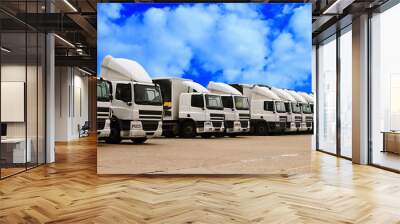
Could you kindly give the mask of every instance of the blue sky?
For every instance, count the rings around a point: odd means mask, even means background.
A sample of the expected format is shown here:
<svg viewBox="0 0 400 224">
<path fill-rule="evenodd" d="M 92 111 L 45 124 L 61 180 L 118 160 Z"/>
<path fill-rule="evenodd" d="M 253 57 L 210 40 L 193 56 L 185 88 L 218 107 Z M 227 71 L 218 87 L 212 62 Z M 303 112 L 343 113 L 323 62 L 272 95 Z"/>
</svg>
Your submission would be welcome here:
<svg viewBox="0 0 400 224">
<path fill-rule="evenodd" d="M 266 84 L 277 87 L 311 92 L 311 5 L 298 3 L 264 3 L 186 4 L 98 3 L 98 74 L 103 57 L 107 55 L 131 59 L 140 63 L 152 77 L 163 76 L 171 76 L 188 78 L 207 86 L 209 81 L 218 81 L 228 83 L 253 83 Z"/>
</svg>

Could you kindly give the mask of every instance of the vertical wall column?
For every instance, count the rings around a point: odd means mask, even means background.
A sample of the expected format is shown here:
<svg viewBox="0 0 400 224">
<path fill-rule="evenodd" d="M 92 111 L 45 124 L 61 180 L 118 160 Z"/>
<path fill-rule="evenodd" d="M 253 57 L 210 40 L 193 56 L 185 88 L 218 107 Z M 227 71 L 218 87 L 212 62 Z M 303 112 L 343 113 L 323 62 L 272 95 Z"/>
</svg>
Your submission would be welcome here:
<svg viewBox="0 0 400 224">
<path fill-rule="evenodd" d="M 55 49 L 54 34 L 47 34 L 46 39 L 46 163 L 51 163 L 55 161 L 55 147 L 54 143 L 55 129 Z"/>
<path fill-rule="evenodd" d="M 368 15 L 365 14 L 353 19 L 352 30 L 352 76 L 352 121 L 352 159 L 354 163 L 361 164 L 368 164 L 368 90 L 369 64 L 368 51 L 369 47 L 368 34 L 369 30 L 368 21 Z"/>
</svg>

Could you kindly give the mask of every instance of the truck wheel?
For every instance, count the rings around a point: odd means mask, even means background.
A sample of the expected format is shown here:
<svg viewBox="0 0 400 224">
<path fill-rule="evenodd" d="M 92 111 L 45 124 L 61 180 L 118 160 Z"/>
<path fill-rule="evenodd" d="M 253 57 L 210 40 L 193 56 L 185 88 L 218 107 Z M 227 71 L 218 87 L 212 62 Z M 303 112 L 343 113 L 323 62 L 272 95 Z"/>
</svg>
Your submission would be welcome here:
<svg viewBox="0 0 400 224">
<path fill-rule="evenodd" d="M 162 134 L 167 138 L 174 138 L 176 136 L 173 131 L 166 131 Z"/>
<path fill-rule="evenodd" d="M 257 135 L 259 135 L 264 136 L 268 134 L 268 128 L 266 124 L 267 123 L 259 123 L 258 125 L 257 123 L 256 129 L 256 131 L 255 129 Z"/>
<path fill-rule="evenodd" d="M 112 127 L 110 132 L 110 136 L 106 139 L 106 143 L 115 144 L 117 144 L 121 142 L 120 132 L 119 128 L 113 127 Z"/>
<path fill-rule="evenodd" d="M 215 133 L 215 137 L 218 138 L 222 138 L 226 135 L 225 134 L 224 132 L 218 132 L 220 133 Z"/>
<path fill-rule="evenodd" d="M 212 136 L 212 134 L 210 133 L 205 133 L 200 135 L 202 136 L 200 137 L 205 138 L 211 138 Z"/>
<path fill-rule="evenodd" d="M 132 138 L 131 141 L 136 144 L 144 144 L 142 143 L 146 142 L 147 138 Z"/>
<path fill-rule="evenodd" d="M 185 138 L 192 138 L 196 136 L 196 131 L 194 123 L 189 121 L 187 121 L 183 123 L 181 130 L 181 136 Z"/>
</svg>

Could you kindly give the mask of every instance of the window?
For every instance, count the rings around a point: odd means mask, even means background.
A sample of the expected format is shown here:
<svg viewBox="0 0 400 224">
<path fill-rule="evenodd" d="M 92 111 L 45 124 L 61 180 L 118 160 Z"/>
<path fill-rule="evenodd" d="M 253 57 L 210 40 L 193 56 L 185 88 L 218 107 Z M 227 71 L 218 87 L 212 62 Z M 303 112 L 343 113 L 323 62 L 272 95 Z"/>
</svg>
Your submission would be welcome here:
<svg viewBox="0 0 400 224">
<path fill-rule="evenodd" d="M 222 99 L 222 103 L 224 108 L 233 108 L 233 100 L 232 96 L 223 96 L 221 97 Z"/>
<path fill-rule="evenodd" d="M 131 102 L 132 100 L 131 84 L 122 84 L 120 83 L 116 85 L 116 94 L 115 98 L 118 100 L 120 100 L 126 102 Z"/>
<path fill-rule="evenodd" d="M 135 93 L 135 102 L 136 104 L 145 105 L 162 105 L 162 100 L 160 92 L 159 87 L 154 85 L 142 85 L 136 84 L 134 89 Z"/>
<path fill-rule="evenodd" d="M 269 111 L 274 112 L 274 102 L 272 101 L 264 101 L 264 109 L 265 111 Z"/>
<path fill-rule="evenodd" d="M 217 95 L 211 95 L 207 94 L 206 97 L 206 105 L 208 109 L 212 109 L 223 110 L 223 107 L 221 97 Z"/>
<path fill-rule="evenodd" d="M 97 101 L 109 101 L 110 99 L 110 90 L 109 86 L 110 86 L 108 82 L 104 80 L 97 80 Z"/>
<path fill-rule="evenodd" d="M 312 112 L 310 104 L 302 104 L 302 110 L 304 114 L 311 114 Z"/>
<path fill-rule="evenodd" d="M 285 102 L 284 104 L 285 108 L 286 111 L 290 113 L 293 112 L 291 110 L 290 103 L 289 102 Z"/>
<path fill-rule="evenodd" d="M 278 102 L 275 102 L 276 106 L 276 111 L 279 113 L 285 113 L 286 111 L 286 109 L 284 103 L 280 101 L 276 101 Z"/>
<path fill-rule="evenodd" d="M 191 98 L 191 106 L 194 107 L 204 108 L 204 104 L 203 95 L 201 95 L 195 94 L 197 95 L 192 95 Z"/>
<path fill-rule="evenodd" d="M 292 103 L 292 112 L 295 113 L 300 114 L 301 112 L 301 108 L 299 104 L 297 103 Z"/>
<path fill-rule="evenodd" d="M 236 96 L 234 97 L 235 99 L 235 106 L 237 110 L 249 110 L 249 105 L 248 98 L 246 97 L 240 96 Z"/>
<path fill-rule="evenodd" d="M 337 117 L 336 112 L 336 78 L 337 74 L 336 67 L 336 37 L 335 35 L 319 45 L 318 52 L 318 84 L 317 82 L 318 90 L 318 110 L 317 119 L 319 120 L 317 130 L 318 128 L 318 149 L 328 152 L 336 154 L 336 121 Z"/>
<path fill-rule="evenodd" d="M 342 31 L 340 38 L 340 131 L 341 139 L 340 154 L 345 157 L 352 158 L 352 35 L 351 26 L 347 28 L 350 30 Z"/>
<path fill-rule="evenodd" d="M 400 20 L 400 3 L 379 14 L 375 14 L 371 19 L 371 39 L 372 43 L 371 50 L 371 64 L 372 68 L 370 84 L 371 84 L 370 104 L 371 112 L 370 117 L 371 122 L 370 126 L 371 130 L 372 151 L 370 155 L 373 164 L 397 170 L 400 170 L 399 142 L 400 118 L 400 102 L 399 98 L 400 92 L 400 68 L 399 57 L 400 47 L 399 43 L 400 35 L 398 23 Z M 384 136 L 383 132 L 386 132 Z"/>
</svg>

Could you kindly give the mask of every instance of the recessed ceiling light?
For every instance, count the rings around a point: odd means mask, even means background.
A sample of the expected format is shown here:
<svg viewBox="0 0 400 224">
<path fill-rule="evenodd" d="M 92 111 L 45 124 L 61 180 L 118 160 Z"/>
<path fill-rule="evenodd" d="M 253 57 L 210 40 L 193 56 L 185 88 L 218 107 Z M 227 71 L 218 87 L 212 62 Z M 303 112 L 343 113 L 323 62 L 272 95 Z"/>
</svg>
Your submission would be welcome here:
<svg viewBox="0 0 400 224">
<path fill-rule="evenodd" d="M 85 70 L 78 67 L 78 70 L 85 74 L 89 75 L 89 76 L 93 74 Z"/>
<path fill-rule="evenodd" d="M 64 0 L 64 3 L 68 5 L 74 12 L 78 12 L 78 11 L 68 0 Z"/>
<path fill-rule="evenodd" d="M 68 41 L 62 37 L 56 34 L 53 35 L 58 38 L 58 39 L 62 41 L 66 44 L 73 48 L 75 48 L 75 45 Z"/>
</svg>

